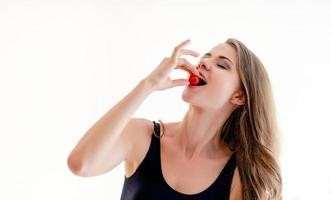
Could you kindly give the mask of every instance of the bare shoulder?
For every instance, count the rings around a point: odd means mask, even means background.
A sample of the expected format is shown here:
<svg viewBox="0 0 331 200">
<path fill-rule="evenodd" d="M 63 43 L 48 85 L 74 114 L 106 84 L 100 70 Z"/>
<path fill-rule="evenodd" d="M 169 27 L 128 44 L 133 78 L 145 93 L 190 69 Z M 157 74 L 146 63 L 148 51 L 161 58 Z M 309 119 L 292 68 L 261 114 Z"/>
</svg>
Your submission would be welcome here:
<svg viewBox="0 0 331 200">
<path fill-rule="evenodd" d="M 131 150 L 129 151 L 125 160 L 125 175 L 128 177 L 132 175 L 138 167 L 146 155 L 149 148 L 153 131 L 154 126 L 153 121 L 143 118 L 132 118 L 131 124 L 132 122 L 133 124 L 134 130 L 132 130 L 130 136 L 130 140 L 133 141 Z"/>
<path fill-rule="evenodd" d="M 240 176 L 239 172 L 238 167 L 236 167 L 234 173 L 232 182 L 231 186 L 230 195 L 230 200 L 242 200 L 242 187 L 241 183 Z"/>
</svg>

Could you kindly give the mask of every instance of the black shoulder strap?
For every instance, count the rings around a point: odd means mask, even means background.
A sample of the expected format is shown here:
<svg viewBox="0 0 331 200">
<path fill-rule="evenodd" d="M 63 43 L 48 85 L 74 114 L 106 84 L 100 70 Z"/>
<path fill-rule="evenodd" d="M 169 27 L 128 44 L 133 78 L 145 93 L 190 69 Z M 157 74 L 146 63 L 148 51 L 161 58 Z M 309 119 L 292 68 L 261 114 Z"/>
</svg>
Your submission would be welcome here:
<svg viewBox="0 0 331 200">
<path fill-rule="evenodd" d="M 160 134 L 160 124 L 154 121 L 153 120 L 154 127 L 154 131 L 153 136 L 156 137 L 158 136 L 159 138 Z"/>
<path fill-rule="evenodd" d="M 230 192 L 230 190 L 234 173 L 236 166 L 236 156 L 235 152 L 233 152 L 230 158 L 226 164 L 224 168 L 221 173 L 222 173 L 221 179 L 221 183 L 223 186 L 225 190 L 225 191 Z"/>
</svg>

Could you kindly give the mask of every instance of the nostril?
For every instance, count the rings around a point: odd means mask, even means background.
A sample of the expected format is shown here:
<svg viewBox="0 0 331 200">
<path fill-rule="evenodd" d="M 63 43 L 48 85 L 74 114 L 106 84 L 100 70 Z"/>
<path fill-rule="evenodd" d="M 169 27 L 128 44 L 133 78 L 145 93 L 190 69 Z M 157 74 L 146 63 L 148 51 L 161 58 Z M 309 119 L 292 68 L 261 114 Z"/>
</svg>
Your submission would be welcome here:
<svg viewBox="0 0 331 200">
<path fill-rule="evenodd" d="M 198 68 L 202 67 L 206 69 L 207 69 L 206 65 L 204 63 L 200 63 L 198 66 Z"/>
</svg>

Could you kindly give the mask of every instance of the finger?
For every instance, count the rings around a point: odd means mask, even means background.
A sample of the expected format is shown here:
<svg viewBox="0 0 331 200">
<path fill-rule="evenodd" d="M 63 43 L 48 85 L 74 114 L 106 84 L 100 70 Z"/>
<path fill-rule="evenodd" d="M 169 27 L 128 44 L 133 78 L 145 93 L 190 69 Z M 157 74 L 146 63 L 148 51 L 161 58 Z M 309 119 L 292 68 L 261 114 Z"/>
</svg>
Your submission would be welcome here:
<svg viewBox="0 0 331 200">
<path fill-rule="evenodd" d="M 189 84 L 189 80 L 187 79 L 174 79 L 176 80 L 171 80 L 172 82 L 172 87 L 178 86 L 182 86 L 187 85 Z"/>
<path fill-rule="evenodd" d="M 178 58 L 178 54 L 181 49 L 186 45 L 190 43 L 190 39 L 188 39 L 184 41 L 174 48 L 173 52 L 171 56 L 172 57 L 176 59 Z"/>
<path fill-rule="evenodd" d="M 183 55 L 190 55 L 196 57 L 198 57 L 200 54 L 197 52 L 192 50 L 186 49 L 181 49 L 178 53 L 178 57 L 181 57 Z"/>
<path fill-rule="evenodd" d="M 185 71 L 190 75 L 191 74 L 193 74 L 200 77 L 200 74 L 198 70 L 194 68 L 189 67 L 184 64 L 180 66 L 179 67 L 179 68 Z"/>
<path fill-rule="evenodd" d="M 196 75 L 199 75 L 199 72 L 195 66 L 190 63 L 187 59 L 183 58 L 179 58 L 178 62 L 178 66 L 175 67 L 175 69 L 178 69 L 179 68 L 184 70 L 188 72 L 188 73 L 192 73 Z"/>
</svg>

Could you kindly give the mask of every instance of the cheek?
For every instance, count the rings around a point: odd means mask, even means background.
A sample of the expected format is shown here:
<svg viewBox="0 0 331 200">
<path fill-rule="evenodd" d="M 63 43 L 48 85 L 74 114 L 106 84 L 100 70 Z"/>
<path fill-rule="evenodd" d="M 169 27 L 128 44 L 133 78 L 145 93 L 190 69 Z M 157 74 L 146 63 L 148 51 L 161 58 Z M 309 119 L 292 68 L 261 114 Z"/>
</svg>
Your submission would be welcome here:
<svg viewBox="0 0 331 200">
<path fill-rule="evenodd" d="M 215 103 L 218 102 L 222 104 L 226 103 L 231 97 L 232 95 L 235 91 L 237 86 L 237 82 L 235 79 L 231 78 L 225 78 L 221 79 L 217 79 L 217 81 L 213 82 L 213 87 L 210 89 L 213 91 L 210 91 L 211 98 Z"/>
</svg>

